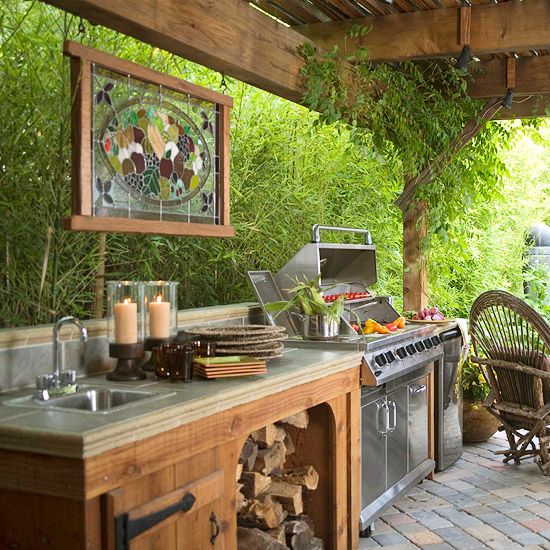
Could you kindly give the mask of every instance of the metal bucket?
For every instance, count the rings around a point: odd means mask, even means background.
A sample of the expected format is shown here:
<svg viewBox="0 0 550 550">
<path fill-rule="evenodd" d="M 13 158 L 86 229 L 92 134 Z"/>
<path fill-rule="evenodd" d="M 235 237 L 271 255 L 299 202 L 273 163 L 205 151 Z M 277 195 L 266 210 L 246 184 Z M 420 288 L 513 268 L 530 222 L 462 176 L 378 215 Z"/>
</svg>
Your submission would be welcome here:
<svg viewBox="0 0 550 550">
<path fill-rule="evenodd" d="M 302 326 L 302 334 L 304 339 L 319 340 L 329 340 L 338 336 L 339 335 L 340 321 L 339 319 L 335 319 L 327 315 L 301 315 L 303 321 Z"/>
</svg>

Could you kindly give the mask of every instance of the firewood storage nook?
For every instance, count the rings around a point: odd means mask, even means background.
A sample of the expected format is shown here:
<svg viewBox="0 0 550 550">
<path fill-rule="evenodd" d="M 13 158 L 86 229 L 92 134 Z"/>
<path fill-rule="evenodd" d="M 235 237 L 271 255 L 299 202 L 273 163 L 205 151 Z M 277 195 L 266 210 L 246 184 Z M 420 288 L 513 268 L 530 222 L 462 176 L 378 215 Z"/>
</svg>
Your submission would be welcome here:
<svg viewBox="0 0 550 550">
<path fill-rule="evenodd" d="M 331 496 L 326 478 L 330 473 L 329 448 L 326 437 L 322 437 L 323 426 L 330 425 L 330 411 L 322 404 L 308 411 L 303 411 L 254 432 L 247 438 L 240 455 L 236 473 L 237 485 L 238 548 L 281 548 L 321 550 L 325 547 L 324 540 L 330 540 L 330 510 L 335 506 L 330 501 Z M 321 442 L 315 445 L 312 453 L 312 441 L 320 438 Z M 318 469 L 325 478 L 321 483 Z M 280 542 L 281 546 L 276 545 L 270 538 Z M 313 420 L 309 433 L 310 415 Z"/>
<path fill-rule="evenodd" d="M 50 427 L 0 422 L 0 438 L 4 443 L 0 451 L 0 546 L 30 548 L 40 539 L 57 549 L 98 548 L 116 549 L 179 548 L 202 550 L 209 548 L 238 549 L 237 509 L 240 513 L 239 525 L 254 525 L 268 502 L 271 526 L 289 510 L 309 517 L 326 550 L 344 550 L 358 547 L 360 444 L 360 352 L 290 349 L 267 374 L 253 380 L 195 381 L 190 385 L 171 385 L 172 395 L 148 405 L 137 405 L 125 412 L 112 413 L 110 418 L 74 413 L 70 419 L 52 411 L 37 414 L 38 425 L 48 420 Z M 308 522 L 301 516 L 302 524 L 284 526 L 297 541 Z"/>
</svg>

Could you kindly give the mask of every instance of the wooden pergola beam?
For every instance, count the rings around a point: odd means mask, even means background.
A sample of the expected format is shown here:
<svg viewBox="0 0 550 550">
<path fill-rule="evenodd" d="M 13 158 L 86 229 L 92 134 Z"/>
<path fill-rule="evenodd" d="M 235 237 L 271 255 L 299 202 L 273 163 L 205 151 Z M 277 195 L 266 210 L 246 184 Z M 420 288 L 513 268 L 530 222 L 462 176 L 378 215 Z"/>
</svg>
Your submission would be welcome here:
<svg viewBox="0 0 550 550">
<path fill-rule="evenodd" d="M 522 57 L 515 59 L 515 83 L 513 87 L 515 95 L 522 96 L 550 93 L 550 56 L 533 56 L 531 57 Z M 471 69 L 471 77 L 468 87 L 468 94 L 474 98 L 486 98 L 504 95 L 508 89 L 507 74 L 507 59 L 495 59 L 474 65 Z M 550 4 L 547 10 L 550 14 Z M 550 29 L 548 33 L 550 38 Z"/>
<path fill-rule="evenodd" d="M 95 24 L 100 24 L 221 72 L 295 102 L 300 102 L 302 91 L 300 70 L 304 63 L 297 53 L 297 48 L 305 41 L 302 35 L 257 11 L 241 0 L 218 0 L 207 2 L 199 0 L 98 0 L 43 0 L 52 5 L 85 18 Z"/>
<path fill-rule="evenodd" d="M 326 23 L 318 23 L 294 27 L 322 48 L 329 49 L 337 44 L 342 54 L 352 54 L 360 46 L 367 47 L 372 62 L 384 62 L 426 58 L 457 56 L 462 51 L 465 33 L 461 25 L 461 8 L 447 8 L 389 15 L 381 17 L 369 17 Z M 474 5 L 469 8 L 469 44 L 474 55 L 543 49 L 550 49 L 550 10 L 547 0 L 524 0 L 492 4 Z M 365 37 L 347 38 L 350 28 L 355 25 L 362 25 L 371 29 Z"/>
</svg>

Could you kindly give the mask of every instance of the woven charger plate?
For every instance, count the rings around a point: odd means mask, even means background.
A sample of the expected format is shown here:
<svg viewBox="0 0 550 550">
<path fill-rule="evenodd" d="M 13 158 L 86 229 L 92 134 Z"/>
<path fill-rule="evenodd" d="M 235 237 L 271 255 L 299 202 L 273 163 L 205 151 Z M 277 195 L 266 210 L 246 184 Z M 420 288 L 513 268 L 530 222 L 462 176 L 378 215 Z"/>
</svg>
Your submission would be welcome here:
<svg viewBox="0 0 550 550">
<path fill-rule="evenodd" d="M 238 348 L 216 348 L 216 354 L 223 355 L 232 355 L 236 353 L 241 353 L 255 357 L 259 359 L 269 359 L 283 356 L 282 355 L 283 345 L 279 346 L 275 346 L 269 349 L 256 349 L 252 347 Z"/>
<path fill-rule="evenodd" d="M 263 339 L 255 339 L 251 340 L 245 339 L 238 339 L 234 340 L 224 339 L 216 340 L 216 346 L 229 347 L 233 346 L 238 347 L 243 347 L 262 348 L 279 344 L 280 346 L 284 340 L 288 338 L 287 335 L 282 335 L 282 336 Z"/>
<path fill-rule="evenodd" d="M 186 332 L 201 336 L 205 336 L 212 340 L 259 339 L 271 338 L 278 335 L 283 335 L 287 330 L 283 327 L 272 326 L 264 325 L 229 325 L 225 326 L 204 326 L 190 327 Z"/>
<path fill-rule="evenodd" d="M 258 351 L 267 351 L 275 349 L 282 349 L 284 346 L 282 342 L 267 342 L 263 343 L 249 344 L 244 342 L 239 344 L 237 343 L 229 343 L 221 341 L 217 341 L 216 344 L 216 353 L 219 349 L 228 350 L 232 349 L 236 351 L 239 350 L 239 353 L 235 353 L 235 355 L 239 355 L 242 350 L 247 350 L 247 355 L 255 356 L 253 352 Z"/>
</svg>

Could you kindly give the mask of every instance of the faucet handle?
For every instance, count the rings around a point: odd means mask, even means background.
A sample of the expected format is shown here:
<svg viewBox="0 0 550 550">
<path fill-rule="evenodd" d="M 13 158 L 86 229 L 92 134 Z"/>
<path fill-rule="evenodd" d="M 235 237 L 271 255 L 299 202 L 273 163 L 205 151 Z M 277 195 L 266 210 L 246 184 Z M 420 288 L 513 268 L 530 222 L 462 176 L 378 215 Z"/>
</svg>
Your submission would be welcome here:
<svg viewBox="0 0 550 550">
<path fill-rule="evenodd" d="M 68 386 L 72 385 L 76 383 L 76 370 L 66 370 L 61 372 L 60 377 L 60 385 L 63 386 Z"/>
<path fill-rule="evenodd" d="M 42 390 L 47 390 L 55 387 L 56 385 L 57 378 L 55 374 L 44 374 L 36 376 L 36 385 L 37 389 Z"/>
</svg>

